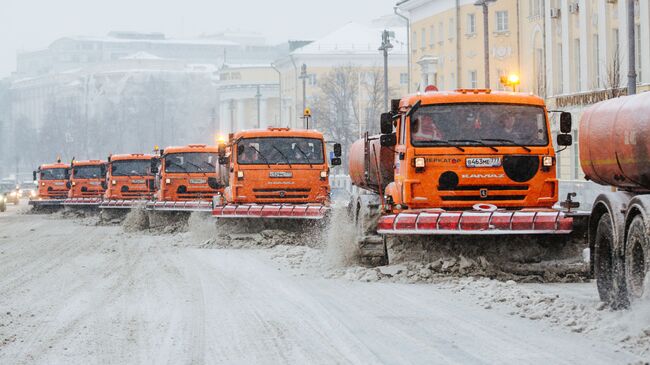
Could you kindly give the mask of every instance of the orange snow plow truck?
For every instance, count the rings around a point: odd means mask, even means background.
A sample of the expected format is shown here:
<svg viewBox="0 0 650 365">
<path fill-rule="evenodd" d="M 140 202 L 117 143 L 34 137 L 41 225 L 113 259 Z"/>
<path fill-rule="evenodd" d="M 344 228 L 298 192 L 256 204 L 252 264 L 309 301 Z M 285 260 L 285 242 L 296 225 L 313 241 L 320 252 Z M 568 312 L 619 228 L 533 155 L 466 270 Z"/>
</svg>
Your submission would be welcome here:
<svg viewBox="0 0 650 365">
<path fill-rule="evenodd" d="M 152 165 L 153 171 L 156 175 L 155 183 L 157 192 L 154 196 L 154 200 L 147 203 L 147 209 L 155 211 L 173 211 L 184 212 L 203 211 L 210 212 L 212 205 L 212 199 L 220 190 L 215 174 L 217 162 L 217 147 L 200 144 L 192 144 L 187 146 L 177 147 L 169 147 L 160 151 L 160 165 Z"/>
<path fill-rule="evenodd" d="M 30 198 L 29 204 L 35 207 L 48 206 L 61 206 L 64 201 L 68 196 L 69 189 L 67 185 L 70 171 L 70 165 L 61 163 L 59 160 L 56 164 L 44 164 L 39 166 L 38 170 L 33 172 L 34 181 L 38 181 L 38 189 L 36 198 Z"/>
<path fill-rule="evenodd" d="M 106 209 L 117 209 L 130 208 L 138 204 L 146 204 L 147 201 L 151 200 L 155 191 L 154 180 L 154 176 L 152 172 L 152 164 L 157 163 L 157 159 L 152 155 L 144 154 L 124 154 L 120 155 L 112 155 L 108 157 L 107 171 L 106 176 L 107 188 L 104 194 L 104 199 L 99 208 Z"/>
<path fill-rule="evenodd" d="M 348 210 L 359 227 L 359 247 L 362 258 L 371 259 L 376 263 L 387 263 L 391 244 L 401 244 L 406 251 L 413 247 L 433 248 L 444 245 L 448 250 L 455 238 L 460 245 L 450 250 L 466 256 L 481 250 L 469 247 L 483 240 L 496 261 L 503 259 L 505 254 L 540 238 L 542 250 L 566 251 L 564 247 L 574 229 L 574 217 L 553 207 L 558 201 L 558 181 L 556 175 L 556 157 L 551 136 L 547 109 L 541 98 L 525 94 L 475 89 L 445 92 L 427 92 L 392 101 L 391 111 L 381 115 L 381 136 L 367 136 L 351 145 L 349 160 L 351 182 L 368 193 L 354 196 Z M 536 263 L 543 275 L 542 257 L 529 257 L 524 260 Z M 561 121 L 570 124 L 571 114 L 562 112 Z M 581 261 L 581 250 L 572 250 L 570 255 Z M 578 272 L 584 271 L 584 263 L 576 263 Z"/>
<path fill-rule="evenodd" d="M 281 219 L 323 219 L 329 208 L 329 167 L 326 157 L 326 147 L 322 133 L 311 130 L 298 130 L 271 127 L 265 130 L 252 130 L 239 132 L 231 136 L 227 146 L 222 144 L 219 149 L 220 158 L 217 173 L 220 184 L 226 186 L 222 195 L 217 195 L 214 200 L 213 216 L 217 218 L 258 218 Z M 335 144 L 332 165 L 340 165 L 340 144 Z"/>
<path fill-rule="evenodd" d="M 67 186 L 69 187 L 68 198 L 62 203 L 66 206 L 77 207 L 98 207 L 102 200 L 103 195 L 106 189 L 106 183 L 105 179 L 106 173 L 106 162 L 99 160 L 73 161 L 71 164 L 71 173 Z"/>
</svg>

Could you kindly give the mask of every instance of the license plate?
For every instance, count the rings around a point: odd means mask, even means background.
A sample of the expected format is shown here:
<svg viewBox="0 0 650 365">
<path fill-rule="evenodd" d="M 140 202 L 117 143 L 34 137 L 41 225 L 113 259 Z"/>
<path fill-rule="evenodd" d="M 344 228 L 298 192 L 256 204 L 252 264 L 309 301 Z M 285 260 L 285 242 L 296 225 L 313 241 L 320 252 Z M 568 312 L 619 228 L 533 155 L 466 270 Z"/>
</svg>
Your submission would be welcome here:
<svg viewBox="0 0 650 365">
<path fill-rule="evenodd" d="M 206 182 L 206 180 L 204 179 L 190 179 L 190 184 L 205 184 Z"/>
<path fill-rule="evenodd" d="M 466 161 L 466 167 L 470 168 L 481 167 L 497 167 L 501 166 L 501 158 L 497 157 L 493 157 L 495 158 L 467 158 Z"/>
<path fill-rule="evenodd" d="M 293 173 L 289 172 L 273 171 L 269 173 L 269 177 L 274 178 L 291 178 Z"/>
<path fill-rule="evenodd" d="M 94 181 L 89 183 L 90 185 L 94 185 L 96 186 L 101 184 L 100 182 Z"/>
<path fill-rule="evenodd" d="M 66 184 L 63 182 L 55 182 L 54 185 L 57 186 L 62 186 Z"/>
<path fill-rule="evenodd" d="M 132 183 L 135 184 L 144 184 L 145 182 L 145 180 L 132 180 Z"/>
</svg>

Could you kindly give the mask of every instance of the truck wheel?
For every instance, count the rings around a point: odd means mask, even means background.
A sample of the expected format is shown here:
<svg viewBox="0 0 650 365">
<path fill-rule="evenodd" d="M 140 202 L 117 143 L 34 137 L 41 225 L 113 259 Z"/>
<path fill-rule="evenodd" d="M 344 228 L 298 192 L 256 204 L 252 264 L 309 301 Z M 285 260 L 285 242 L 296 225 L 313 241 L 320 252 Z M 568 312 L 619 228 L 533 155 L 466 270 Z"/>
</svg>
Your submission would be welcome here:
<svg viewBox="0 0 650 365">
<path fill-rule="evenodd" d="M 628 229 L 626 237 L 625 264 L 626 282 L 628 291 L 631 298 L 636 299 L 640 298 L 643 294 L 644 290 L 644 281 L 647 273 L 650 269 L 650 244 L 648 236 L 646 234 L 647 230 L 643 218 L 639 215 L 633 219 Z"/>
<path fill-rule="evenodd" d="M 600 299 L 615 309 L 623 308 L 627 306 L 627 300 L 625 290 L 624 274 L 622 268 L 622 261 L 614 253 L 614 233 L 611 219 L 609 213 L 603 214 L 598 222 L 595 238 L 594 270 Z"/>
<path fill-rule="evenodd" d="M 3 202 L 0 202 L 0 212 L 5 212 L 6 210 L 6 204 L 3 200 Z"/>
</svg>

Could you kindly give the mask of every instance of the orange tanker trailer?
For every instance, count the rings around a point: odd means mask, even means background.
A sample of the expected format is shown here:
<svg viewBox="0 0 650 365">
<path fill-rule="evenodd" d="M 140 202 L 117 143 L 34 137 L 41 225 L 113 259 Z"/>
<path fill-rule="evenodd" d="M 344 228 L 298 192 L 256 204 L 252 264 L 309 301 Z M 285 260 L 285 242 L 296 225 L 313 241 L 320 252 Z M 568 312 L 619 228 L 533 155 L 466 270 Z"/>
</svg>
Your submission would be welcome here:
<svg viewBox="0 0 650 365">
<path fill-rule="evenodd" d="M 593 267 L 601 299 L 615 307 L 626 307 L 630 299 L 642 297 L 650 263 L 650 92 L 600 102 L 587 109 L 580 120 L 579 148 L 581 165 L 587 179 L 602 185 L 614 187 L 618 191 L 600 194 L 593 204 L 589 221 L 588 238 L 591 250 Z"/>
</svg>

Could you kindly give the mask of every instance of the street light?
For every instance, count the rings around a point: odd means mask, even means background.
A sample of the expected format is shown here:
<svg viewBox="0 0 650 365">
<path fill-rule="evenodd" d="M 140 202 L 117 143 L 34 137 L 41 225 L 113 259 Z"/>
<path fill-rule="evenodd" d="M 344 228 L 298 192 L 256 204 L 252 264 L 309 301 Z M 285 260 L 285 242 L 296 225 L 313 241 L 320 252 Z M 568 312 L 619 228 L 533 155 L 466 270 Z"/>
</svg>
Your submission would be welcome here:
<svg viewBox="0 0 650 365">
<path fill-rule="evenodd" d="M 483 11 L 483 19 L 484 53 L 485 80 L 485 88 L 488 89 L 490 88 L 490 81 L 489 52 L 489 26 L 488 22 L 489 18 L 488 11 L 488 4 L 492 2 L 496 2 L 496 0 L 478 0 L 473 4 L 476 6 L 481 6 Z"/>
<path fill-rule="evenodd" d="M 383 51 L 384 63 L 384 98 L 385 110 L 389 110 L 388 97 L 388 51 L 394 47 L 390 42 L 390 38 L 394 36 L 394 32 L 389 31 L 385 29 L 382 33 L 382 41 L 381 45 L 378 49 L 379 51 Z"/>
<path fill-rule="evenodd" d="M 302 80 L 302 88 L 303 96 L 302 94 L 303 102 L 303 108 L 301 109 L 305 110 L 307 108 L 306 103 L 306 82 L 308 77 L 307 70 L 307 65 L 302 63 L 301 68 L 301 72 L 298 78 Z"/>
</svg>

